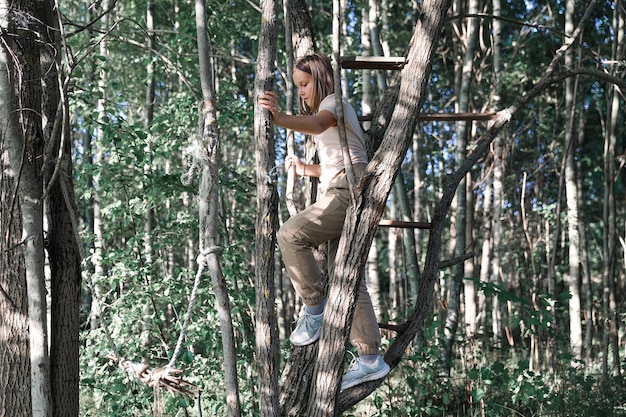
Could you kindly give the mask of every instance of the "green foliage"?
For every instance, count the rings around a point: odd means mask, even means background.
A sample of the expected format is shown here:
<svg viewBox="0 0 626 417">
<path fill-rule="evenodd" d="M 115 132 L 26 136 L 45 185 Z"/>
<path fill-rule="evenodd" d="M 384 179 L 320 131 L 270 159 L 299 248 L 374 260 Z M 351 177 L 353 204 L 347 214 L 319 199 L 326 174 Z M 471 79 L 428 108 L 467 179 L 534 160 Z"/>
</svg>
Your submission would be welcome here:
<svg viewBox="0 0 626 417">
<path fill-rule="evenodd" d="M 467 369 L 451 377 L 441 375 L 437 346 L 432 345 L 419 352 L 408 354 L 400 365 L 392 371 L 391 377 L 368 399 L 348 412 L 346 416 L 402 417 L 407 416 L 501 417 L 516 416 L 526 417 L 567 416 L 611 417 L 624 415 L 624 401 L 626 390 L 621 377 L 610 377 L 604 382 L 599 376 L 587 374 L 582 367 L 569 365 L 570 358 L 564 357 L 555 364 L 563 370 L 558 374 L 531 371 L 527 359 L 517 359 L 526 355 L 522 350 L 498 351 L 500 358 L 490 362 L 490 355 L 476 350 L 467 353 L 474 356 Z M 437 329 L 438 323 L 434 322 L 424 333 L 427 338 Z"/>
<path fill-rule="evenodd" d="M 197 179 L 186 185 L 179 180 L 189 170 L 188 147 L 197 128 L 200 92 L 193 2 L 155 1 L 156 51 L 146 50 L 145 3 L 115 2 L 107 28 L 100 21 L 84 26 L 101 14 L 100 3 L 63 2 L 62 10 L 69 32 L 67 41 L 75 57 L 70 89 L 76 191 L 90 265 L 84 272 L 93 281 L 103 308 L 103 316 L 121 356 L 156 367 L 166 365 L 174 349 L 196 271 L 195 258 L 198 244 Z M 355 416 L 611 416 L 624 415 L 625 384 L 618 378 L 601 379 L 595 373 L 572 366 L 566 327 L 568 298 L 563 279 L 567 274 L 567 243 L 564 238 L 554 239 L 568 219 L 558 211 L 565 121 L 562 86 L 557 84 L 538 97 L 503 131 L 504 165 L 501 243 L 503 284 L 470 279 L 489 305 L 496 300 L 509 307 L 504 319 L 516 346 L 493 347 L 491 330 L 482 329 L 475 341 L 457 335 L 451 375 L 441 375 L 441 325 L 443 310 L 427 324 L 419 341 L 376 393 L 353 412 Z M 207 0 L 207 21 L 217 94 L 222 162 L 220 169 L 222 269 L 227 281 L 235 330 L 243 416 L 256 416 L 253 319 L 254 287 L 255 167 L 252 96 L 260 17 L 252 2 Z M 562 2 L 504 2 L 502 13 L 502 66 L 495 77 L 489 41 L 493 20 L 480 18 L 481 46 L 476 53 L 470 98 L 472 111 L 493 110 L 492 93 L 497 86 L 501 108 L 512 104 L 536 83 L 562 40 Z M 91 288 L 85 288 L 81 365 L 81 416 L 152 416 L 156 394 L 144 384 L 133 379 L 105 357 L 112 349 L 90 304 Z M 204 276 L 178 365 L 184 371 L 185 379 L 203 388 L 200 399 L 164 395 L 161 404 L 165 415 L 193 414 L 199 404 L 205 415 L 225 415 L 222 346 L 209 276 Z M 604 258 L 601 203 L 604 199 L 603 138 L 609 86 L 583 77 L 577 80 L 580 98 L 577 109 L 586 122 L 583 142 L 576 154 L 584 204 L 579 214 L 587 232 L 594 307 L 598 309 L 599 279 Z M 455 163 L 456 127 L 451 123 L 434 122 L 420 125 L 415 153 L 403 169 L 409 187 L 414 189 L 413 163 L 418 163 L 424 186 L 411 198 L 420 199 L 424 211 L 414 216 L 426 222 Z M 461 43 L 452 18 L 445 25 L 423 110 L 427 112 L 453 112 L 458 99 L 457 80 Z M 388 44 L 392 56 L 403 55 L 411 39 L 419 2 L 388 2 L 381 39 Z M 612 2 L 604 0 L 582 38 L 585 57 L 610 57 L 613 45 Z M 476 201 L 475 250 L 481 246 L 488 215 L 480 206 L 494 197 L 486 192 L 486 177 L 491 174 L 493 157 L 490 153 L 472 173 Z M 331 2 L 310 1 L 318 50 L 331 53 Z M 544 346 L 548 339 L 559 345 L 552 372 L 529 370 L 529 341 L 532 335 Z M 361 54 L 361 12 L 367 1 L 348 2 L 346 53 Z M 382 293 L 390 287 L 389 234 L 377 234 Z M 411 307 L 383 294 L 386 318 L 406 318 Z M 155 94 L 153 117 L 146 121 L 148 64 L 154 62 Z M 362 79 L 357 71 L 348 71 L 345 80 L 351 91 L 358 93 Z M 546 273 L 554 261 L 556 289 L 548 295 Z M 626 124 L 621 114 L 617 154 L 623 153 Z M 487 128 L 487 123 L 474 122 L 470 146 Z M 284 70 L 284 33 L 278 38 L 279 70 Z M 96 202 L 101 215 L 101 236 L 94 232 L 93 218 Z M 442 273 L 438 297 L 445 298 L 447 275 Z M 615 183 L 618 202 L 624 199 L 624 181 Z M 106 32 L 106 54 L 98 51 Z M 427 239 L 423 239 L 419 253 L 424 256 Z M 285 345 L 280 362 L 290 353 Z M 279 137 L 278 155 L 285 153 Z M 617 207 L 622 220 L 624 207 Z"/>
</svg>

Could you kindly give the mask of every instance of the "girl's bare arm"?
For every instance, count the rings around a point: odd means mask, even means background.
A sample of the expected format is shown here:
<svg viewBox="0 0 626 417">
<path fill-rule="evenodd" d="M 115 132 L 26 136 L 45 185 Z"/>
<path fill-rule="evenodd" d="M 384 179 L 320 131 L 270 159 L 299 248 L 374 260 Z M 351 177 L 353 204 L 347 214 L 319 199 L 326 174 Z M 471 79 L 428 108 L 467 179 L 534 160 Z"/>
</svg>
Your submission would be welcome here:
<svg viewBox="0 0 626 417">
<path fill-rule="evenodd" d="M 261 107 L 271 112 L 274 123 L 286 128 L 294 130 L 305 134 L 316 135 L 321 133 L 331 127 L 336 125 L 336 120 L 331 112 L 324 110 L 310 116 L 290 115 L 281 113 L 278 108 L 276 93 L 267 91 L 259 96 L 259 102 Z"/>
</svg>

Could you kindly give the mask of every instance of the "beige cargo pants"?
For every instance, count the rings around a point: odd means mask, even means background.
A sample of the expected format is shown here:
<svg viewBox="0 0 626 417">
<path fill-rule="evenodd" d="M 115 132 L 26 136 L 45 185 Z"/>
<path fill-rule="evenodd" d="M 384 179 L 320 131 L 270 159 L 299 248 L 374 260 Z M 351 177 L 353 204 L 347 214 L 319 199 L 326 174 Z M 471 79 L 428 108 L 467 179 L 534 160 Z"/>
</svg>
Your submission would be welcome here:
<svg viewBox="0 0 626 417">
<path fill-rule="evenodd" d="M 324 291 L 321 274 L 311 249 L 328 241 L 328 259 L 329 273 L 332 273 L 334 263 L 350 197 L 346 173 L 340 173 L 331 182 L 318 201 L 285 222 L 278 232 L 277 238 L 287 272 L 296 291 L 306 305 L 318 305 L 324 298 Z M 379 354 L 381 337 L 371 300 L 364 278 L 360 284 L 350 336 L 350 341 L 357 349 L 359 355 Z M 355 171 L 360 174 L 364 170 L 365 164 L 354 165 Z"/>
</svg>

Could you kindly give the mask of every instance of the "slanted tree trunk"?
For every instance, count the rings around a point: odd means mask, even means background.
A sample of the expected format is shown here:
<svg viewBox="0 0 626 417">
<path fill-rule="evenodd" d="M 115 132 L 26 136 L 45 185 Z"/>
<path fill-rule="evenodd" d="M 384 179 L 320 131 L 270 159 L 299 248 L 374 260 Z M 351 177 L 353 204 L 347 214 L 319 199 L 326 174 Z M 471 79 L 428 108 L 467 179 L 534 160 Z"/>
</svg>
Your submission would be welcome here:
<svg viewBox="0 0 626 417">
<path fill-rule="evenodd" d="M 362 180 L 355 193 L 355 199 L 349 207 L 337 256 L 335 274 L 331 277 L 327 308 L 324 319 L 324 329 L 320 340 L 313 394 L 309 402 L 309 416 L 332 416 L 364 398 L 380 381 L 361 385 L 343 393 L 342 397 L 351 399 L 339 404 L 337 399 L 343 367 L 344 349 L 349 332 L 358 285 L 363 273 L 370 245 L 401 163 L 411 143 L 430 73 L 430 65 L 441 31 L 442 23 L 450 4 L 447 0 L 424 1 L 422 16 L 416 27 L 407 55 L 407 64 L 400 74 L 401 78 L 398 89 L 390 89 L 387 95 L 399 93 L 391 102 L 401 102 L 402 106 L 394 106 L 389 126 L 386 130 L 379 149 L 370 163 Z"/>
</svg>

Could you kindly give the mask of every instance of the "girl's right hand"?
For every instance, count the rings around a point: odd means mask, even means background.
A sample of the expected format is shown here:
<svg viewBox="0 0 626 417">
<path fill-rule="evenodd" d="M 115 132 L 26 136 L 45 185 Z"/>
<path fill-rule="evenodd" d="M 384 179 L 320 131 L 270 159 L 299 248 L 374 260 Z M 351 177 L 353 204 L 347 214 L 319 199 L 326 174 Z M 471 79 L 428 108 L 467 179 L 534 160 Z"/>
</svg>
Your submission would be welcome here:
<svg viewBox="0 0 626 417">
<path fill-rule="evenodd" d="M 261 107 L 271 112 L 272 116 L 275 117 L 279 113 L 278 104 L 278 100 L 277 96 L 274 92 L 270 91 L 266 91 L 259 95 L 259 103 Z"/>
</svg>

